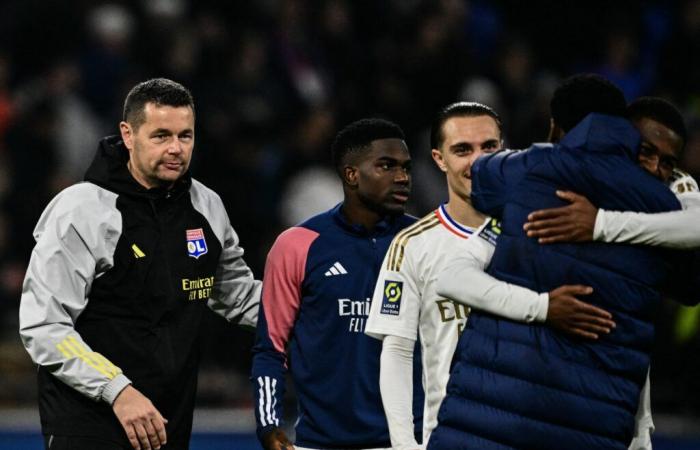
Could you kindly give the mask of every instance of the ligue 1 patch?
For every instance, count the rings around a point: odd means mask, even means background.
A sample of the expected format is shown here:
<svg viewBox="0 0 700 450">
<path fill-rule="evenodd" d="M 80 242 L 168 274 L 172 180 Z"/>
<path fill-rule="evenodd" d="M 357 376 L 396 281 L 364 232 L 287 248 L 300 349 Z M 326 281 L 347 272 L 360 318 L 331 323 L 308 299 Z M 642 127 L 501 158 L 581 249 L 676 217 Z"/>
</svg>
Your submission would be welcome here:
<svg viewBox="0 0 700 450">
<path fill-rule="evenodd" d="M 188 256 L 193 257 L 196 259 L 200 257 L 201 255 L 206 254 L 208 250 L 203 230 L 202 227 L 197 229 L 186 230 L 186 234 L 187 248 Z"/>
<path fill-rule="evenodd" d="M 498 237 L 501 233 L 501 223 L 496 219 L 491 219 L 487 225 L 479 232 L 479 236 L 491 244 L 496 245 Z"/>
<path fill-rule="evenodd" d="M 403 282 L 386 280 L 384 286 L 382 301 L 380 312 L 381 314 L 392 315 L 399 315 L 400 308 Z"/>
</svg>

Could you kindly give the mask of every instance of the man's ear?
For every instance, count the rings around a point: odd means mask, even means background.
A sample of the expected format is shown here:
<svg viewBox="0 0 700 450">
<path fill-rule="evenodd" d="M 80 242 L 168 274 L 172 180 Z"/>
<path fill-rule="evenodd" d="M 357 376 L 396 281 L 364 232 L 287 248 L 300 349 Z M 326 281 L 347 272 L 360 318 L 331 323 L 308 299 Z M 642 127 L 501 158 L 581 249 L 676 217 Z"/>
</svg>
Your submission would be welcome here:
<svg viewBox="0 0 700 450">
<path fill-rule="evenodd" d="M 124 121 L 119 123 L 121 137 L 127 149 L 132 150 L 133 148 L 134 131 L 130 124 Z"/>
<path fill-rule="evenodd" d="M 344 183 L 352 187 L 356 187 L 358 183 L 358 169 L 353 166 L 347 165 L 343 167 L 342 175 L 343 173 L 343 179 Z"/>
<path fill-rule="evenodd" d="M 442 153 L 440 150 L 436 149 L 432 149 L 431 154 L 432 157 L 434 161 L 438 167 L 441 171 L 446 172 L 447 170 Z"/>
</svg>

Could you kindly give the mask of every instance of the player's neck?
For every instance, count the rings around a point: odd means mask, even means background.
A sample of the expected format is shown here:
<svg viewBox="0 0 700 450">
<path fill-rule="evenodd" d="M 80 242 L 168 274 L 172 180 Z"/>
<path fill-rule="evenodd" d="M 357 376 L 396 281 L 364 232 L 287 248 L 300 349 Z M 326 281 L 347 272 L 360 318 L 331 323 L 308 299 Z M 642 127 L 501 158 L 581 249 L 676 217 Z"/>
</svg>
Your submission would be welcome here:
<svg viewBox="0 0 700 450">
<path fill-rule="evenodd" d="M 450 197 L 448 202 L 445 207 L 451 218 L 455 220 L 460 224 L 474 228 L 478 228 L 483 223 L 486 218 L 486 216 L 475 209 L 469 200 L 462 198 L 457 195 L 450 193 Z"/>
<path fill-rule="evenodd" d="M 383 218 L 380 214 L 368 208 L 364 205 L 356 197 L 346 197 L 341 208 L 341 213 L 348 223 L 355 225 L 360 225 L 368 231 L 373 231 L 375 227 Z"/>
</svg>

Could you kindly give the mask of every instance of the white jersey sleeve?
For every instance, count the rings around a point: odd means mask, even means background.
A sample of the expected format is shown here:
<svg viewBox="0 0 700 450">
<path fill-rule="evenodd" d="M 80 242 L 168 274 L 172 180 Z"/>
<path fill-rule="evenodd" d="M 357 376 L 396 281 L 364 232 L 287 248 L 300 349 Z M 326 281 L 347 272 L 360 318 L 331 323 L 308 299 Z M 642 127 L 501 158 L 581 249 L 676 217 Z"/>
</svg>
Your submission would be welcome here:
<svg viewBox="0 0 700 450">
<path fill-rule="evenodd" d="M 548 293 L 538 293 L 523 287 L 501 281 L 484 272 L 494 253 L 496 240 L 500 231 L 498 222 L 494 219 L 489 219 L 478 230 L 475 238 L 470 239 L 465 247 L 466 251 L 453 255 L 445 270 L 437 278 L 437 290 L 438 294 L 480 310 L 513 320 L 524 322 L 545 322 L 548 308 Z"/>
<path fill-rule="evenodd" d="M 596 218 L 593 235 L 593 240 L 611 243 L 625 243 L 660 246 L 679 249 L 688 249 L 700 247 L 700 195 L 697 184 L 693 178 L 688 175 L 676 170 L 669 186 L 677 196 L 683 208 L 679 211 L 649 214 L 645 213 L 599 210 Z"/>
<path fill-rule="evenodd" d="M 414 435 L 412 409 L 412 396 L 405 393 L 413 391 L 413 360 L 415 341 L 395 336 L 387 335 L 383 342 L 380 363 L 380 390 L 383 404 L 389 428 L 392 450 L 414 450 L 420 447 L 415 440 Z"/>
</svg>

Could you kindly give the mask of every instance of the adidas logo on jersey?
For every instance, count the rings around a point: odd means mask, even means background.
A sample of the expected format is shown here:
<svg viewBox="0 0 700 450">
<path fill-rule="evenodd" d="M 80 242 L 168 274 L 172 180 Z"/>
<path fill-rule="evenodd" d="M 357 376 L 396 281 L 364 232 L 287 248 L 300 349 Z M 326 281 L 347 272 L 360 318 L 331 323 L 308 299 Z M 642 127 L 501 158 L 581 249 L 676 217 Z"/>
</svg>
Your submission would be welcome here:
<svg viewBox="0 0 700 450">
<path fill-rule="evenodd" d="M 340 262 L 335 262 L 330 268 L 329 270 L 325 272 L 325 276 L 327 277 L 331 276 L 347 274 L 347 273 L 346 269 L 342 266 Z"/>
</svg>

